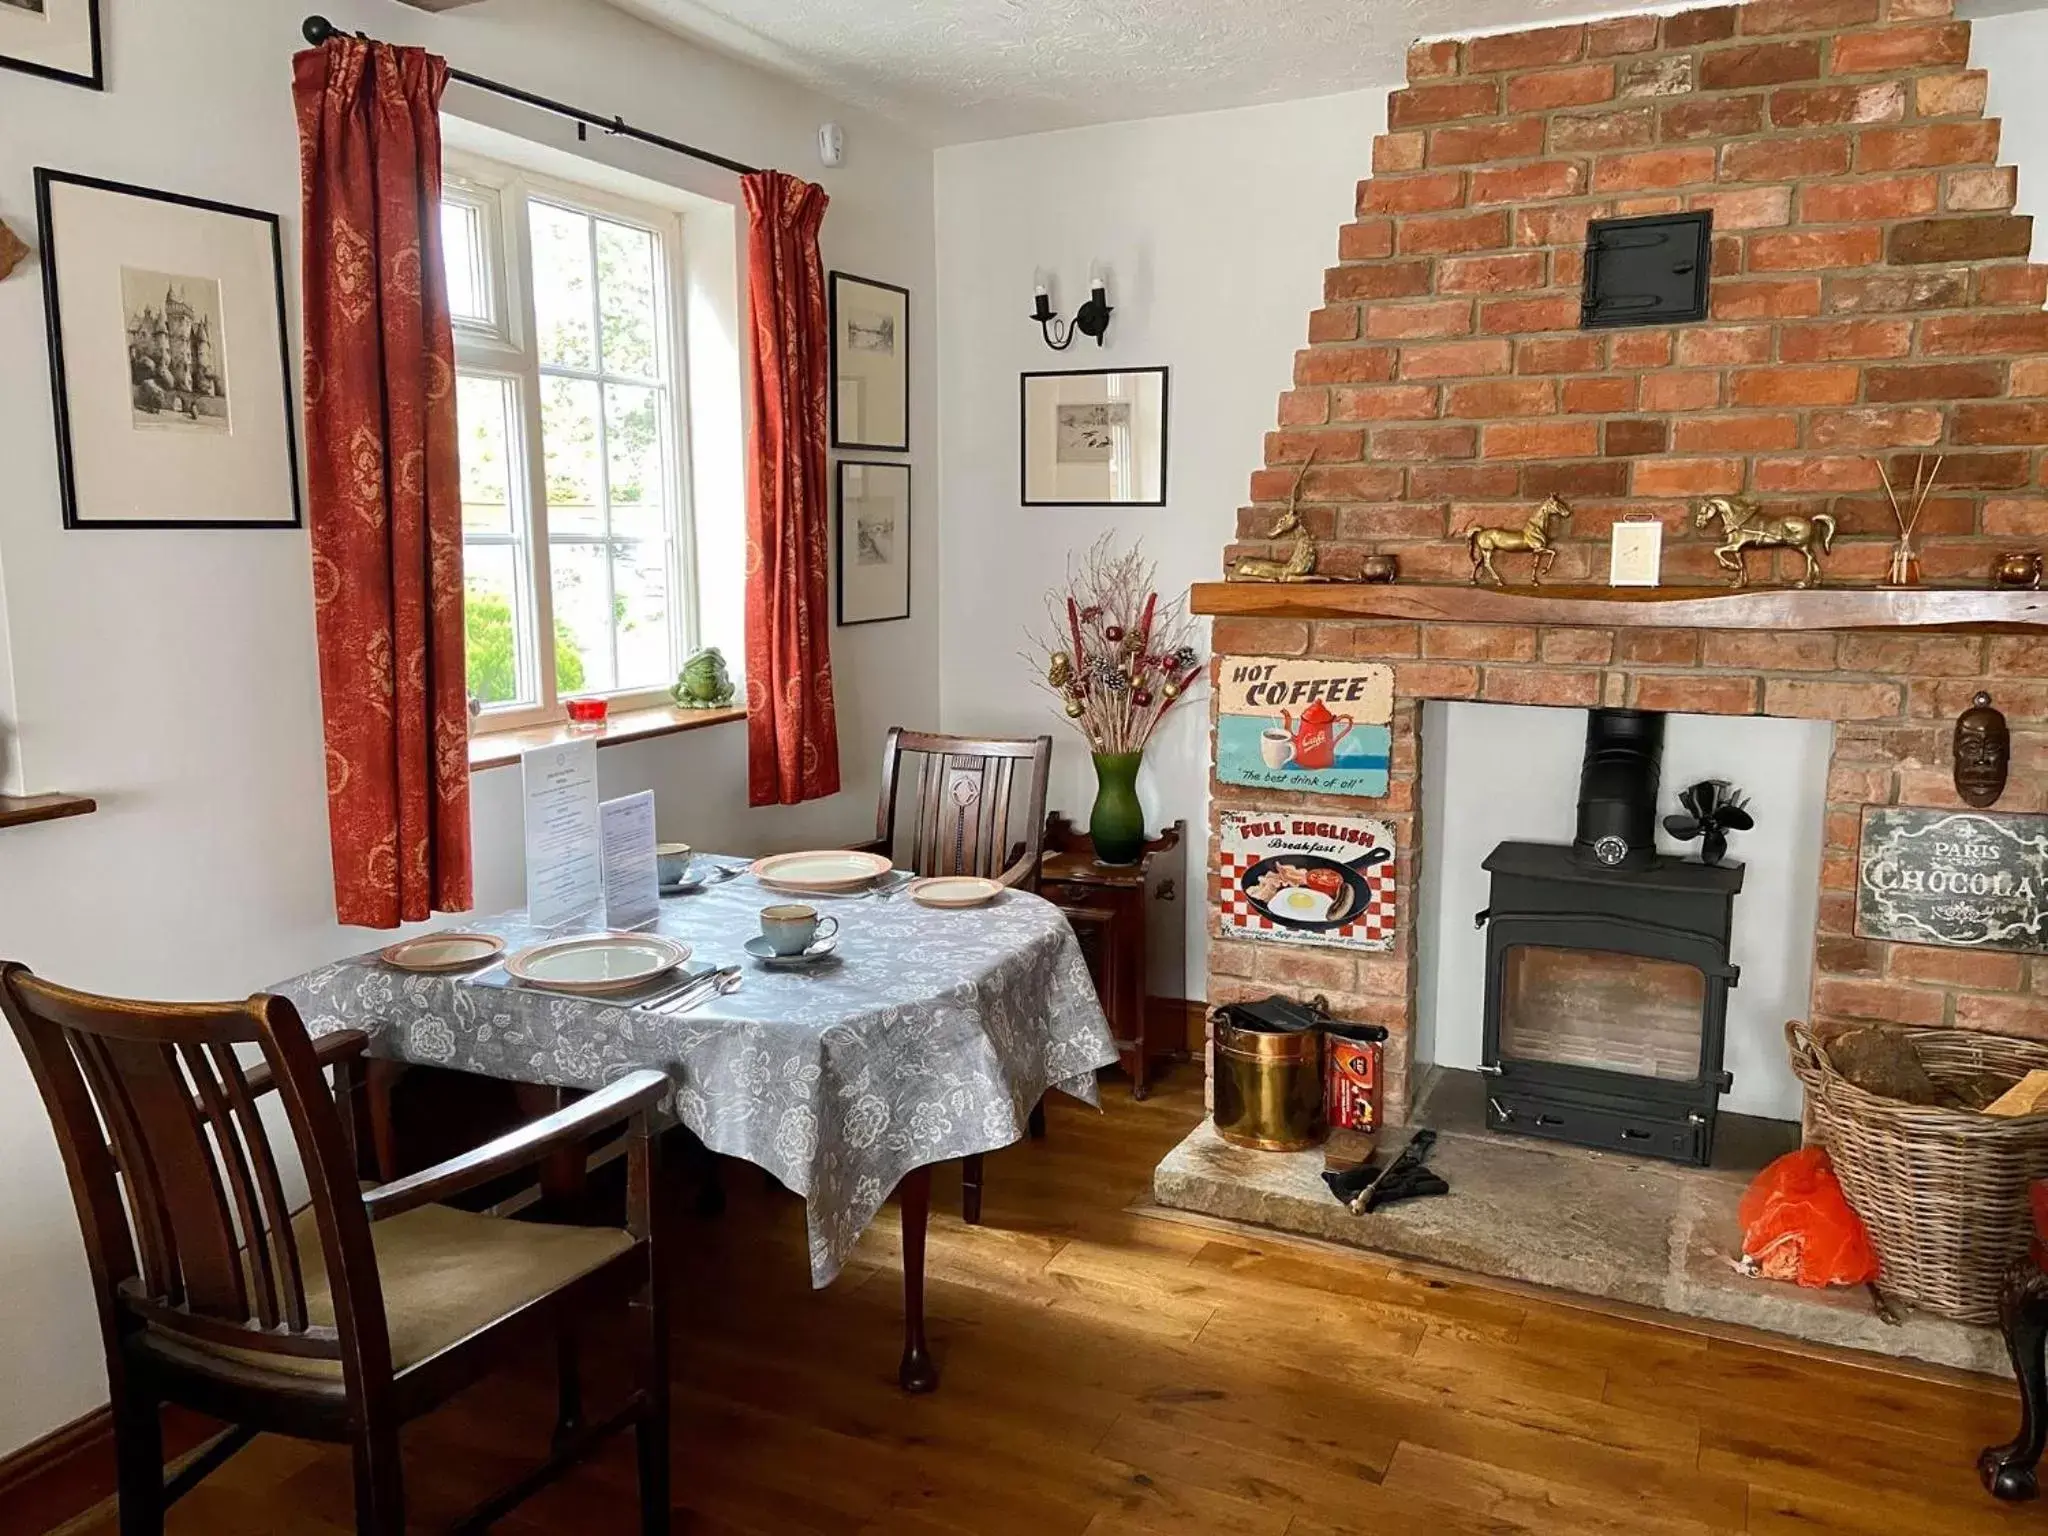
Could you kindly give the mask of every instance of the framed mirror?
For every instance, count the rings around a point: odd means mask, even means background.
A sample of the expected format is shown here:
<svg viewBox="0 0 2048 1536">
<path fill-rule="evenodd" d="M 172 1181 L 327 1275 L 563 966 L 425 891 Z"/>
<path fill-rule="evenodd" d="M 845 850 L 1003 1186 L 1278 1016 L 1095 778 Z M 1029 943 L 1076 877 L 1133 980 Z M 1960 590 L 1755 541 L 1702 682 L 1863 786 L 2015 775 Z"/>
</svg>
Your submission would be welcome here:
<svg viewBox="0 0 2048 1536">
<path fill-rule="evenodd" d="M 1021 377 L 1021 501 L 1026 506 L 1161 506 L 1165 505 L 1168 408 L 1168 368 L 1162 367 L 1022 373 Z"/>
</svg>

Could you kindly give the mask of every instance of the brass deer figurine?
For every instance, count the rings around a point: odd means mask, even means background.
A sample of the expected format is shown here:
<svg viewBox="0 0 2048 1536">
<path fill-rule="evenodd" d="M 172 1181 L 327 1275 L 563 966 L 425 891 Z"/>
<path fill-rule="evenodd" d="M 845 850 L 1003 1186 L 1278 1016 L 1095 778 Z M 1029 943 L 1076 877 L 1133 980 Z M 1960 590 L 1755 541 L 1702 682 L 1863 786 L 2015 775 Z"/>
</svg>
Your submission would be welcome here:
<svg viewBox="0 0 2048 1536">
<path fill-rule="evenodd" d="M 1571 508 L 1557 496 L 1551 494 L 1536 508 L 1522 527 L 1479 527 L 1468 533 L 1467 545 L 1472 564 L 1471 584 L 1482 584 L 1482 575 L 1491 578 L 1495 585 L 1506 585 L 1493 562 L 1494 553 L 1528 553 L 1532 555 L 1531 585 L 1540 585 L 1542 576 L 1555 561 L 1557 553 L 1550 543 L 1550 522 L 1555 518 L 1570 519 Z"/>
<path fill-rule="evenodd" d="M 1749 549 L 1789 548 L 1798 550 L 1805 558 L 1805 574 L 1792 585 L 1802 590 L 1817 584 L 1822 571 L 1814 548 L 1830 553 L 1837 522 L 1829 513 L 1775 518 L 1763 516 L 1754 500 L 1741 496 L 1713 496 L 1702 499 L 1694 517 L 1694 527 L 1704 529 L 1718 518 L 1723 542 L 1714 551 L 1717 562 L 1732 573 L 1731 586 L 1747 586 L 1745 555 Z"/>
<path fill-rule="evenodd" d="M 1275 541 L 1292 534 L 1296 540 L 1290 557 L 1284 561 L 1248 556 L 1240 557 L 1226 579 L 1236 581 L 1284 583 L 1325 582 L 1331 578 L 1315 574 L 1319 558 L 1318 542 L 1302 523 L 1297 503 L 1302 483 L 1316 456 L 1312 449 L 1298 472 L 1290 489 L 1286 509 L 1271 527 L 1267 537 Z"/>
</svg>

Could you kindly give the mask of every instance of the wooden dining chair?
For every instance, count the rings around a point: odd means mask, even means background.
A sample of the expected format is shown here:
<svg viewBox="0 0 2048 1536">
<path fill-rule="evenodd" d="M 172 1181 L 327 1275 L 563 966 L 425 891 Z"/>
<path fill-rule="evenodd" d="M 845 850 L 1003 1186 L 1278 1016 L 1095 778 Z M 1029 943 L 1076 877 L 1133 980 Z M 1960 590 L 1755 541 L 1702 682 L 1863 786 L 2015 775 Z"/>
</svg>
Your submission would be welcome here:
<svg viewBox="0 0 2048 1536">
<path fill-rule="evenodd" d="M 352 1030 L 311 1039 L 290 1001 L 260 994 L 237 1004 L 161 1004 L 112 999 L 55 986 L 11 962 L 0 965 L 0 1006 L 18 1039 L 53 1122 L 84 1236 L 105 1351 L 116 1440 L 120 1536 L 161 1536 L 166 1507 L 263 1430 L 352 1446 L 357 1532 L 396 1536 L 406 1528 L 398 1431 L 495 1367 L 555 1350 L 560 1403 L 551 1452 L 539 1466 L 484 1502 L 456 1528 L 479 1531 L 552 1480 L 618 1428 L 636 1428 L 642 1536 L 669 1531 L 669 1395 L 655 1192 L 659 1156 L 649 1117 L 668 1086 L 664 1074 L 643 1070 L 460 1157 L 376 1188 L 359 1187 L 353 1099 L 365 1036 Z M 628 1160 L 627 1227 L 553 1226 L 468 1213 L 437 1202 L 623 1126 Z M 638 1382 L 622 1406 L 596 1423 L 584 1422 L 573 1332 L 577 1319 L 603 1304 L 628 1304 L 637 1314 Z M 176 1402 L 232 1426 L 173 1477 L 164 1478 L 159 1410 Z M 291 1212 L 258 1101 L 274 1091 L 310 1189 L 310 1205 Z M 252 1045 L 262 1061 L 245 1067 L 236 1047 Z"/>
<path fill-rule="evenodd" d="M 885 737 L 876 837 L 862 849 L 889 854 L 898 866 L 922 876 L 963 874 L 983 876 L 1035 894 L 1039 890 L 1052 746 L 1050 734 L 1026 739 L 974 738 L 918 732 L 892 726 Z M 975 1153 L 962 1160 L 962 1215 L 970 1225 L 980 1221 L 983 1178 L 983 1155 Z M 1043 1109 L 1034 1105 L 1029 1123 L 1032 1136 L 1044 1134 Z M 909 802 L 901 794 L 911 771 L 916 776 Z"/>
</svg>

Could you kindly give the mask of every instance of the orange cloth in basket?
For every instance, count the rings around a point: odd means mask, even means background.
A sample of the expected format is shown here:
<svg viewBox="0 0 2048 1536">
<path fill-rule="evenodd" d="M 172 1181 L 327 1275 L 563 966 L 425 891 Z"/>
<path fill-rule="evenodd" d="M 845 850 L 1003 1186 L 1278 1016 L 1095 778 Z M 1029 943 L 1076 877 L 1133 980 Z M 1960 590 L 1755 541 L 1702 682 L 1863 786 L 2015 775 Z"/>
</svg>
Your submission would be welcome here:
<svg viewBox="0 0 2048 1536">
<path fill-rule="evenodd" d="M 1825 1148 L 1807 1147 L 1778 1158 L 1760 1172 L 1740 1202 L 1737 1215 L 1742 1228 L 1744 1255 L 1768 1278 L 1793 1280 L 1807 1288 L 1862 1284 L 1877 1278 L 1878 1264 L 1862 1222 L 1846 1200 Z"/>
</svg>

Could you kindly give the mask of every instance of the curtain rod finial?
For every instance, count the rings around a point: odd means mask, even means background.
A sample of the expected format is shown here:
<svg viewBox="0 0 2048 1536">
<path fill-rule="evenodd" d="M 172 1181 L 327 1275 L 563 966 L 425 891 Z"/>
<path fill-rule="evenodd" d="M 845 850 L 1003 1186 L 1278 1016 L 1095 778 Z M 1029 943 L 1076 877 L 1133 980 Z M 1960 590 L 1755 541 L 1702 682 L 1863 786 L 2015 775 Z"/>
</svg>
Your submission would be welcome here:
<svg viewBox="0 0 2048 1536">
<path fill-rule="evenodd" d="M 302 34 L 309 45 L 318 47 L 337 34 L 337 30 L 332 22 L 323 16 L 310 15 L 303 21 Z"/>
</svg>

